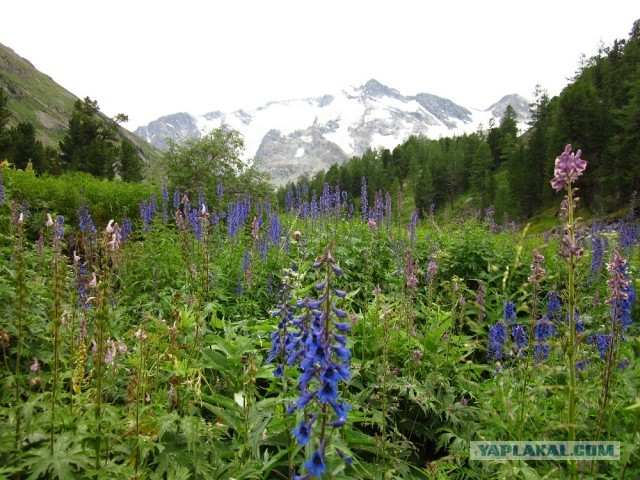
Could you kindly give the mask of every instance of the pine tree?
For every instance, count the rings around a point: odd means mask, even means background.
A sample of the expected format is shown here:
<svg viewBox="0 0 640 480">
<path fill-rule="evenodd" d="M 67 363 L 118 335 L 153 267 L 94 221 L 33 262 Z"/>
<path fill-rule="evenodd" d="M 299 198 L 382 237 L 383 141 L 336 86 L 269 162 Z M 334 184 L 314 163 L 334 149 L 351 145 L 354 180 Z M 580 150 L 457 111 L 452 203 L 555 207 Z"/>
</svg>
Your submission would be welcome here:
<svg viewBox="0 0 640 480">
<path fill-rule="evenodd" d="M 419 180 L 416 184 L 414 194 L 415 206 L 419 213 L 424 216 L 429 211 L 431 204 L 433 204 L 435 200 L 435 195 L 436 191 L 434 185 L 430 166 L 428 164 L 423 167 Z"/>
<path fill-rule="evenodd" d="M 135 146 L 130 141 L 123 139 L 120 145 L 119 158 L 119 164 L 117 169 L 120 177 L 123 181 L 132 182 L 138 182 L 143 180 L 144 176 L 144 165 Z"/>
<path fill-rule="evenodd" d="M 82 101 L 77 100 L 74 105 L 74 110 L 70 119 L 66 135 L 60 143 L 60 162 L 65 170 L 86 172 L 99 177 L 113 178 L 115 173 L 115 166 L 118 150 L 115 146 L 116 135 L 113 128 L 107 127 L 99 116 L 99 108 L 97 102 L 87 97 Z"/>
</svg>

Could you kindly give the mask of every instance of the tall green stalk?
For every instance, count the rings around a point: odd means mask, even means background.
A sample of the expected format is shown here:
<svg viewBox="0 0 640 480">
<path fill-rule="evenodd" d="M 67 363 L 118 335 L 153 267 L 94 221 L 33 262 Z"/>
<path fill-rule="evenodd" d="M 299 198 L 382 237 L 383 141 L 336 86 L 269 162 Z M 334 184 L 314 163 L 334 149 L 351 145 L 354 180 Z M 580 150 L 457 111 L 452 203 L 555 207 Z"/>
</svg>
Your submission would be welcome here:
<svg viewBox="0 0 640 480">
<path fill-rule="evenodd" d="M 569 249 L 568 266 L 568 282 L 567 293 L 568 297 L 567 308 L 567 312 L 569 319 L 569 325 L 567 355 L 567 359 L 569 370 L 568 413 L 568 441 L 575 441 L 576 411 L 576 348 L 575 315 L 576 308 L 575 287 L 575 272 L 577 256 L 572 249 Z M 574 193 L 571 181 L 567 182 L 567 223 L 566 228 L 570 246 L 575 244 Z M 574 479 L 577 473 L 575 460 L 571 460 L 568 465 L 569 467 L 569 478 Z"/>
<path fill-rule="evenodd" d="M 60 239 L 57 232 L 54 232 L 53 237 L 52 275 L 53 281 L 53 303 L 51 313 L 52 321 L 53 363 L 53 379 L 51 403 L 50 436 L 50 440 L 51 454 L 54 455 L 55 431 L 55 411 L 56 407 L 59 381 L 60 353 L 61 336 L 60 333 L 62 313 L 61 301 L 64 294 L 64 285 L 66 274 L 66 263 L 60 253 Z"/>
<path fill-rule="evenodd" d="M 27 291 L 24 252 L 24 227 L 23 216 L 21 213 L 16 222 L 16 244 L 14 252 L 16 273 L 15 280 L 16 300 L 15 304 L 17 345 L 16 352 L 16 358 L 14 374 L 15 406 L 16 427 L 15 434 L 15 447 L 17 451 L 21 451 L 21 415 L 20 411 L 21 397 L 21 369 L 23 338 L 26 314 L 25 310 L 26 306 Z"/>
</svg>

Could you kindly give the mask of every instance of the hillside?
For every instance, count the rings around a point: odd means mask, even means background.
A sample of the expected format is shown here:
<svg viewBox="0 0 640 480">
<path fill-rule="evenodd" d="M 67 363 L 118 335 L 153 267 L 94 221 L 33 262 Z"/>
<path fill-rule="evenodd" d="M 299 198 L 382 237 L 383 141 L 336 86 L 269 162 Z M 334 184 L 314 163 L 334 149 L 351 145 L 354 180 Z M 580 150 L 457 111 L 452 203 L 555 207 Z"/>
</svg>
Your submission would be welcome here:
<svg viewBox="0 0 640 480">
<path fill-rule="evenodd" d="M 9 124 L 14 125 L 24 121 L 30 123 L 35 127 L 39 139 L 45 145 L 57 147 L 65 132 L 75 102 L 79 98 L 55 82 L 52 78 L 36 69 L 28 60 L 19 56 L 10 48 L 0 43 L 0 88 L 4 89 L 9 98 L 8 107 L 12 114 Z M 135 144 L 143 158 L 147 161 L 154 161 L 160 157 L 161 153 L 155 148 L 124 129 L 120 127 L 119 134 L 127 138 Z"/>
</svg>

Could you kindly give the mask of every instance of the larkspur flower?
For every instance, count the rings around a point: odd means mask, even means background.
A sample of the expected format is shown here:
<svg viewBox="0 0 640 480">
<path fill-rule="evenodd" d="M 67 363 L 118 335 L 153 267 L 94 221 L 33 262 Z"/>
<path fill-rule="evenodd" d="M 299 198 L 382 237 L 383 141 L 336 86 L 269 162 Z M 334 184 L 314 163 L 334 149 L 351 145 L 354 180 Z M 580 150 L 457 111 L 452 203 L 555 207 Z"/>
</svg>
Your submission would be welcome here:
<svg viewBox="0 0 640 480">
<path fill-rule="evenodd" d="M 362 176 L 361 191 L 361 207 L 363 215 L 363 219 L 367 220 L 368 218 L 368 211 L 367 188 L 366 177 Z"/>
<path fill-rule="evenodd" d="M 314 475 L 319 478 L 326 472 L 326 468 L 323 457 L 323 451 L 317 450 L 313 452 L 311 457 L 304 465 L 309 474 Z"/>
<path fill-rule="evenodd" d="M 412 212 L 410 221 L 409 230 L 409 236 L 410 242 L 413 246 L 415 243 L 415 235 L 417 226 L 418 216 L 418 212 L 415 208 Z"/>
<path fill-rule="evenodd" d="M 561 314 L 562 304 L 559 296 L 557 292 L 553 291 L 549 295 L 547 305 L 547 310 L 548 318 L 552 321 L 561 319 Z"/>
<path fill-rule="evenodd" d="M 97 234 L 97 230 L 93 223 L 92 219 L 89 213 L 86 203 L 83 203 L 80 207 L 77 212 L 78 222 L 81 232 L 83 233 L 95 235 Z"/>
<path fill-rule="evenodd" d="M 506 327 L 504 321 L 499 321 L 489 329 L 489 343 L 487 351 L 489 359 L 496 360 L 501 360 L 506 340 Z"/>
<path fill-rule="evenodd" d="M 510 301 L 506 301 L 504 305 L 504 319 L 505 323 L 510 324 L 515 323 L 516 319 L 516 314 L 515 307 L 514 303 Z"/>
<path fill-rule="evenodd" d="M 299 426 L 291 431 L 292 435 L 296 438 L 296 440 L 301 446 L 305 446 L 308 442 L 310 438 L 311 430 L 311 426 L 315 420 L 316 416 L 312 416 L 310 421 L 308 423 L 300 422 Z"/>
<path fill-rule="evenodd" d="M 610 305 L 611 325 L 611 330 L 621 336 L 629 327 L 632 321 L 631 311 L 636 293 L 627 276 L 627 267 L 628 263 L 619 253 L 616 249 L 611 255 L 611 259 L 607 267 L 610 274 L 607 284 L 610 290 L 610 296 L 605 302 Z M 614 342 L 614 348 L 615 343 L 618 339 L 617 337 Z"/>
<path fill-rule="evenodd" d="M 294 317 L 289 302 L 290 282 L 285 281 L 275 315 L 279 320 L 277 330 L 271 334 L 272 346 L 267 361 L 272 363 L 276 358 L 280 361 L 273 375 L 280 376 L 285 374 L 284 365 L 298 365 L 301 370 L 297 380 L 298 398 L 286 409 L 290 413 L 301 411 L 304 419 L 292 432 L 299 445 L 308 445 L 314 438 L 317 448 L 304 465 L 307 476 L 297 477 L 320 476 L 326 469 L 324 462 L 324 449 L 326 441 L 335 441 L 335 435 L 328 435 L 326 427 L 336 428 L 345 425 L 349 407 L 340 396 L 339 384 L 350 379 L 349 363 L 351 354 L 345 334 L 350 328 L 350 324 L 339 321 L 348 316 L 346 312 L 338 307 L 333 300 L 345 297 L 347 291 L 334 287 L 335 278 L 344 274 L 333 258 L 330 245 L 323 256 L 317 259 L 313 266 L 324 274 L 314 287 L 318 294 L 317 300 L 306 297 L 294 303 L 301 313 Z M 326 414 L 326 406 L 332 407 L 333 415 Z M 310 433 L 317 429 L 316 436 Z"/>
<path fill-rule="evenodd" d="M 173 198 L 173 205 L 174 209 L 177 209 L 181 203 L 181 196 L 178 187 L 176 187 L 174 191 Z"/>
<path fill-rule="evenodd" d="M 521 355 L 526 347 L 528 342 L 527 336 L 527 332 L 526 328 L 522 325 L 514 325 L 512 329 L 513 344 L 516 350 L 516 355 Z"/>
<path fill-rule="evenodd" d="M 594 222 L 590 232 L 590 237 L 592 256 L 589 277 L 588 276 L 589 283 L 593 280 L 597 279 L 601 270 L 604 268 L 604 259 L 605 241 L 601 234 L 601 227 L 599 222 Z"/>
<path fill-rule="evenodd" d="M 534 332 L 536 343 L 534 347 L 534 353 L 535 363 L 537 364 L 547 360 L 549 356 L 549 349 L 548 340 L 556 334 L 556 328 L 552 321 L 546 316 L 540 318 L 535 327 Z"/>
<path fill-rule="evenodd" d="M 595 334 L 587 338 L 587 343 L 595 346 L 601 359 L 606 359 L 608 351 L 611 345 L 611 338 L 612 338 L 610 334 Z"/>
</svg>

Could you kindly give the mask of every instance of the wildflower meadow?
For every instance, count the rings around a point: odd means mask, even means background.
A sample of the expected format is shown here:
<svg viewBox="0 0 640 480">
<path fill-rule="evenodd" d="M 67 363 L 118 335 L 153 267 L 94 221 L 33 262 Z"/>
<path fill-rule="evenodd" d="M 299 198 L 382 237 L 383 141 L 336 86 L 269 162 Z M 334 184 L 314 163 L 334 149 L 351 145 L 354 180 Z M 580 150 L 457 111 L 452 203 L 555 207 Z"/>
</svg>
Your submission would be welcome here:
<svg viewBox="0 0 640 480">
<path fill-rule="evenodd" d="M 187 195 L 180 185 L 140 185 L 132 189 L 122 182 L 46 179 L 21 170 L 0 168 L 0 478 L 15 479 L 435 479 L 640 478 L 640 352 L 638 291 L 640 268 L 639 223 L 635 196 L 617 217 L 581 219 L 580 180 L 589 158 L 569 145 L 557 157 L 549 188 L 557 192 L 556 225 L 546 230 L 496 220 L 492 210 L 433 208 L 425 213 L 406 208 L 401 197 L 369 189 L 363 177 L 361 198 L 352 198 L 337 185 L 326 185 L 322 191 L 289 190 L 282 205 L 273 197 L 227 192 L 222 182 L 215 191 Z M 470 446 L 473 441 L 620 441 L 618 460 L 541 459 L 470 459 Z"/>
</svg>

